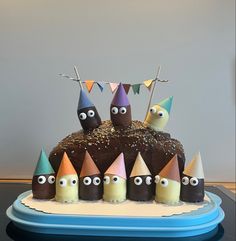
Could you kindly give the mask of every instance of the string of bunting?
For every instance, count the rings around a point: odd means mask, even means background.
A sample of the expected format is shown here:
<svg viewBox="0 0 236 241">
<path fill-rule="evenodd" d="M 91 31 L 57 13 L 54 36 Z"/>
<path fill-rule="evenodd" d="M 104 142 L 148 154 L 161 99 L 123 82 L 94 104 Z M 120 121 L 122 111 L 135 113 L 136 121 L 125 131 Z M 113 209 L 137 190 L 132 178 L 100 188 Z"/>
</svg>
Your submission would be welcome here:
<svg viewBox="0 0 236 241">
<path fill-rule="evenodd" d="M 91 92 L 95 84 L 97 85 L 101 92 L 103 92 L 105 85 L 109 85 L 111 92 L 114 93 L 117 88 L 119 84 L 119 83 L 103 81 L 87 80 L 82 81 L 64 74 L 58 74 L 61 76 L 77 82 L 79 81 L 83 84 L 84 84 L 89 93 Z M 133 84 L 122 83 L 124 88 L 126 92 L 127 95 L 132 87 L 132 89 L 134 94 L 140 94 L 140 90 L 142 85 L 143 85 L 150 91 L 152 87 L 152 84 L 157 81 L 160 82 L 167 82 L 170 80 L 161 80 L 158 78 L 154 78 L 156 79 L 151 79 L 145 80 L 141 83 L 137 83 Z"/>
</svg>

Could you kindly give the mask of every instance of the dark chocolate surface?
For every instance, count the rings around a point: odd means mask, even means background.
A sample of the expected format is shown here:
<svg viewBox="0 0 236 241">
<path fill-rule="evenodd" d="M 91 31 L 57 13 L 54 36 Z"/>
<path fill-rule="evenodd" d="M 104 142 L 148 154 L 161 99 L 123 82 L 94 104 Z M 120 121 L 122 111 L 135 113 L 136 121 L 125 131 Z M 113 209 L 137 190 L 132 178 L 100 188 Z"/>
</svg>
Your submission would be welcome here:
<svg viewBox="0 0 236 241">
<path fill-rule="evenodd" d="M 116 126 L 126 127 L 130 125 L 132 122 L 131 110 L 131 106 L 130 105 L 122 107 L 126 108 L 126 113 L 124 114 L 120 113 L 121 111 L 122 106 L 120 106 L 112 105 L 111 103 L 110 110 L 110 117 L 113 125 Z M 111 110 L 113 107 L 117 107 L 118 108 L 118 112 L 117 114 L 113 114 Z"/>
<path fill-rule="evenodd" d="M 114 127 L 110 121 L 104 121 L 99 127 L 91 131 L 83 131 L 83 130 L 73 133 L 65 138 L 54 148 L 50 154 L 49 159 L 55 171 L 57 172 L 64 151 L 66 152 L 73 165 L 79 174 L 82 166 L 84 155 L 86 150 L 89 152 L 100 171 L 103 174 L 121 152 L 124 153 L 127 176 L 129 176 L 139 150 L 153 176 L 158 174 L 174 155 L 177 154 L 181 174 L 183 172 L 185 157 L 182 144 L 177 140 L 171 138 L 170 134 L 163 132 L 157 132 L 147 127 L 145 127 L 143 123 L 139 121 L 132 121 L 132 123 L 129 127 L 123 128 Z"/>
</svg>

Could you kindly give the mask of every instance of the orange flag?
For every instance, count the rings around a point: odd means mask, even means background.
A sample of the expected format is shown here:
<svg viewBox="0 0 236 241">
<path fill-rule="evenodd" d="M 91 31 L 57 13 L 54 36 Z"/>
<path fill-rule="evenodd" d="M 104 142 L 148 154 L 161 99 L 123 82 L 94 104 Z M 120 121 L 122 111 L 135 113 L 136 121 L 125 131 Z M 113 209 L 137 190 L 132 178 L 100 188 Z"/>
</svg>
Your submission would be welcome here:
<svg viewBox="0 0 236 241">
<path fill-rule="evenodd" d="M 90 93 L 93 87 L 95 81 L 93 80 L 85 80 L 85 84 L 88 91 Z"/>
</svg>

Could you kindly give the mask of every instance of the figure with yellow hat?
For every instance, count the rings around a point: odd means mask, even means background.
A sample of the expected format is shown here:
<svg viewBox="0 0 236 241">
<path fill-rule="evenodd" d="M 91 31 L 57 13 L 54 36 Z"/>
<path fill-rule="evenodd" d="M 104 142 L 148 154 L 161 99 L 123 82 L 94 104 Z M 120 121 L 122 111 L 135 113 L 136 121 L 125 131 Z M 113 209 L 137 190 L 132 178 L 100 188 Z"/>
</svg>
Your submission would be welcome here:
<svg viewBox="0 0 236 241">
<path fill-rule="evenodd" d="M 144 122 L 144 125 L 156 131 L 163 131 L 163 130 L 168 122 L 171 108 L 173 99 L 173 96 L 170 97 L 163 100 L 157 104 L 151 107 L 149 112 L 148 113 Z"/>
<path fill-rule="evenodd" d="M 103 187 L 104 187 L 103 200 L 109 202 L 115 202 L 117 203 L 122 202 L 126 200 L 126 194 L 127 190 L 126 185 L 126 179 L 127 179 L 124 159 L 124 155 L 125 154 L 121 153 L 106 171 L 104 174 Z"/>
<path fill-rule="evenodd" d="M 156 189 L 155 200 L 158 202 L 168 204 L 174 204 L 179 202 L 180 192 L 180 186 L 181 188 L 180 179 L 179 168 L 177 154 L 167 163 L 167 165 L 161 170 L 160 174 L 155 176 Z"/>
<path fill-rule="evenodd" d="M 204 199 L 204 174 L 203 170 L 201 157 L 200 152 L 198 152 L 184 170 L 182 178 L 181 187 L 181 193 L 180 197 L 182 201 L 187 202 L 194 202 L 192 203 L 198 202 L 202 202 Z"/>
<path fill-rule="evenodd" d="M 80 199 L 87 200 L 97 200 L 102 199 L 103 189 L 103 187 L 101 179 L 101 174 L 98 168 L 94 162 L 88 151 L 86 151 L 79 178 L 79 195 Z"/>
<path fill-rule="evenodd" d="M 140 153 L 139 151 L 130 175 L 128 179 L 128 193 L 127 195 L 128 199 L 136 201 L 148 201 L 152 199 L 153 195 L 153 191 L 152 186 L 153 188 L 152 181 L 152 177 L 150 172 L 147 166 Z"/>
<path fill-rule="evenodd" d="M 56 201 L 66 203 L 70 203 L 77 202 L 78 200 L 78 187 L 79 189 L 78 180 L 78 176 L 66 153 L 67 152 L 64 152 L 61 163 L 60 164 L 56 178 L 56 195 L 55 197 Z"/>
</svg>

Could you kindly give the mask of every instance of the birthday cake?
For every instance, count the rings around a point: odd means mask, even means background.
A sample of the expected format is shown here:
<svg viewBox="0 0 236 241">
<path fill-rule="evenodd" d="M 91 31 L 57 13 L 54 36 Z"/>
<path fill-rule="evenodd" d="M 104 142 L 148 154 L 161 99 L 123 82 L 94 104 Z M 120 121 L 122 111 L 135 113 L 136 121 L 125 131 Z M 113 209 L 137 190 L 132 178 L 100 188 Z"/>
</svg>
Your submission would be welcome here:
<svg viewBox="0 0 236 241">
<path fill-rule="evenodd" d="M 213 229 L 223 219 L 223 213 L 219 207 L 220 202 L 218 197 L 207 195 L 204 190 L 204 177 L 200 151 L 195 155 L 189 163 L 185 166 L 185 156 L 182 144 L 163 131 L 169 119 L 173 100 L 172 96 L 165 99 L 150 107 L 144 122 L 132 120 L 131 108 L 124 85 L 120 83 L 117 88 L 110 106 L 110 120 L 102 121 L 95 106 L 90 100 L 81 85 L 79 101 L 77 111 L 82 130 L 71 134 L 63 139 L 51 152 L 48 158 L 44 150 L 42 149 L 33 175 L 31 192 L 22 194 L 8 210 L 8 215 L 16 224 L 25 229 L 38 232 L 84 235 L 91 235 L 120 236 L 153 236 L 157 237 L 184 236 L 189 236 L 207 232 Z M 143 226 L 139 226 L 139 218 L 143 219 Z M 39 224 L 35 224 L 35 217 L 41 220 Z M 179 220 L 183 222 L 181 227 Z M 123 233 L 118 232 L 123 229 Z M 123 221 L 126 225 L 122 226 Z"/>
</svg>

